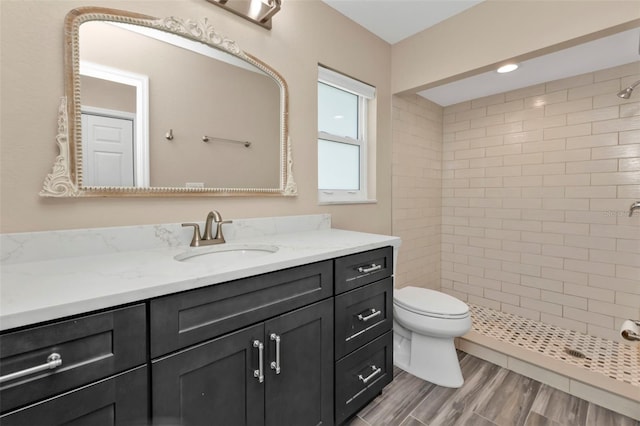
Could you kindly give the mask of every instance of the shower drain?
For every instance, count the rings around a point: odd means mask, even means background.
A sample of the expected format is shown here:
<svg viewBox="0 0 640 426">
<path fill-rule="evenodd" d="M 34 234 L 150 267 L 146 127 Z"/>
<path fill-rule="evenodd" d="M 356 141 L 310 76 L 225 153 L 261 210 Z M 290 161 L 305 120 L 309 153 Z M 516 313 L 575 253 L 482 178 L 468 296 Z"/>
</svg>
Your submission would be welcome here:
<svg viewBox="0 0 640 426">
<path fill-rule="evenodd" d="M 567 354 L 574 357 L 583 359 L 587 358 L 585 354 L 582 352 L 578 350 L 567 347 L 565 347 L 564 350 Z"/>
</svg>

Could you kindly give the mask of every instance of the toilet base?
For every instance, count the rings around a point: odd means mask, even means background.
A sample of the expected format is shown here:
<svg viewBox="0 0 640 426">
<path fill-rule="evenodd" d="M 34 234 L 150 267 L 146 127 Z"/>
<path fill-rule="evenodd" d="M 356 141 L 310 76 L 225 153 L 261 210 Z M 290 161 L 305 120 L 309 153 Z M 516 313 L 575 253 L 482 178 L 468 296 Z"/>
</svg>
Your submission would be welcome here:
<svg viewBox="0 0 640 426">
<path fill-rule="evenodd" d="M 401 369 L 417 377 L 440 386 L 455 388 L 461 387 L 464 381 L 456 351 L 453 337 L 443 338 L 421 335 L 409 332 L 412 336 L 407 338 L 406 333 L 399 333 L 394 330 L 394 364 Z"/>
</svg>

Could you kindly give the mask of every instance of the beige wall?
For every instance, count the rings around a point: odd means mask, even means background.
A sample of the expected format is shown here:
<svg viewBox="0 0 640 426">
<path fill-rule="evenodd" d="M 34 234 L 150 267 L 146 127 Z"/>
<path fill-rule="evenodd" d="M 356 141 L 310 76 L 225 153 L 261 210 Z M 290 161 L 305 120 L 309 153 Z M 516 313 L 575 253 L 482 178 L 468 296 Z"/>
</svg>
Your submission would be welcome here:
<svg viewBox="0 0 640 426">
<path fill-rule="evenodd" d="M 440 289 L 440 257 L 442 206 L 442 143 L 443 108 L 417 95 L 395 95 L 393 99 L 393 151 L 392 174 L 392 233 L 402 238 L 402 247 L 399 253 L 396 277 L 396 287 L 400 288 L 409 285 L 434 289 Z"/>
<path fill-rule="evenodd" d="M 556 46 L 554 50 L 578 43 L 578 38 L 585 38 L 589 35 L 640 19 L 640 9 L 636 0 L 487 0 L 424 31 L 395 44 L 392 49 L 392 94 L 414 89 L 425 88 L 438 82 L 469 73 L 483 72 L 494 68 L 495 64 L 511 59 L 525 59 L 539 50 L 550 50 L 550 46 Z"/>
<path fill-rule="evenodd" d="M 442 267 L 442 286 L 445 291 L 467 301 L 594 335 L 616 339 L 623 318 L 640 318 L 640 216 L 628 217 L 629 205 L 640 198 L 640 98 L 636 93 L 628 100 L 617 98 L 616 93 L 640 78 L 640 61 L 631 64 L 471 101 L 444 108 Z"/>
<path fill-rule="evenodd" d="M 215 208 L 226 218 L 306 214 L 323 212 L 332 213 L 335 227 L 372 232 L 391 233 L 391 141 L 390 46 L 318 0 L 285 2 L 282 9 L 274 18 L 273 29 L 268 31 L 202 0 L 149 1 L 1 1 L 1 5 L 0 50 L 2 54 L 1 74 L 0 185 L 1 195 L 0 232 L 11 232 L 192 221 L 203 220 L 208 211 Z M 290 135 L 293 146 L 294 172 L 299 191 L 298 197 L 178 198 L 143 198 L 45 199 L 38 196 L 44 178 L 50 171 L 56 155 L 57 107 L 64 92 L 63 63 L 63 25 L 65 13 L 72 8 L 87 5 L 113 7 L 156 16 L 177 16 L 197 19 L 206 18 L 222 33 L 237 41 L 241 48 L 267 62 L 283 75 L 290 88 Z M 377 203 L 351 206 L 317 206 L 316 125 L 316 85 L 318 62 L 377 86 Z"/>
</svg>

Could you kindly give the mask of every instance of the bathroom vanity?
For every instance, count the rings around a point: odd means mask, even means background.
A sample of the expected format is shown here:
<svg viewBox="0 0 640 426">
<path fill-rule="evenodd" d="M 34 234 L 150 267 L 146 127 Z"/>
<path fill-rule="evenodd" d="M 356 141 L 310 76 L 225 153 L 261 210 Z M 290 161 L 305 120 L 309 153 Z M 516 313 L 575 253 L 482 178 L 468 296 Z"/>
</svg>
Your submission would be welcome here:
<svg viewBox="0 0 640 426">
<path fill-rule="evenodd" d="M 0 349 L 0 375 L 1 421 L 3 425 L 61 424 L 79 422 L 85 424 L 275 425 L 341 424 L 377 395 L 392 379 L 392 335 L 393 247 L 399 246 L 398 238 L 336 230 L 331 228 L 237 239 L 228 244 L 249 247 L 268 242 L 279 249 L 275 253 L 211 268 L 206 261 L 194 264 L 178 261 L 186 247 L 148 250 L 46 261 L 11 264 L 3 268 Z M 31 285 L 50 289 L 62 275 L 71 281 L 84 278 L 84 283 L 71 283 L 66 306 L 55 300 L 47 307 L 42 298 L 40 309 L 21 310 L 10 306 L 13 291 L 7 287 L 33 267 L 42 267 L 44 262 L 59 269 L 32 279 Z M 120 272 L 109 272 L 111 262 L 121 263 L 127 258 L 147 259 L 138 268 L 138 287 L 116 294 L 117 284 L 110 290 L 101 287 L 99 275 L 110 276 L 112 281 L 136 281 L 120 263 Z M 163 285 L 150 285 L 143 269 L 160 281 L 165 276 Z M 72 262 L 85 261 L 75 274 L 66 270 Z M 104 268 L 102 273 L 88 272 L 101 258 Z M 105 305 L 97 309 L 80 310 L 82 297 L 90 306 Z M 77 288 L 95 287 L 92 299 L 87 288 L 78 297 Z M 182 281 L 173 275 L 183 270 Z M 43 365 L 42 371 L 28 370 Z"/>
</svg>

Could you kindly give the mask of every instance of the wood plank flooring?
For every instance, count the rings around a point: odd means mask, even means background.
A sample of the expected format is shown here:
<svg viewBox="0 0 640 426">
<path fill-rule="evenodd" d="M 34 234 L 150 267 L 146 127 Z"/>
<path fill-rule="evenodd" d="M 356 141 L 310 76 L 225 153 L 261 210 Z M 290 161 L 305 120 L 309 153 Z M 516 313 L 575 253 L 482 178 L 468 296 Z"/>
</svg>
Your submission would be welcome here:
<svg viewBox="0 0 640 426">
<path fill-rule="evenodd" d="M 441 387 L 417 378 L 399 369 L 394 369 L 394 381 L 386 387 L 382 394 L 364 408 L 347 425 L 352 426 L 450 426 L 518 426 L 640 426 L 640 422 L 611 411 L 470 355 L 458 352 L 465 382 L 462 388 L 456 389 Z"/>
</svg>

